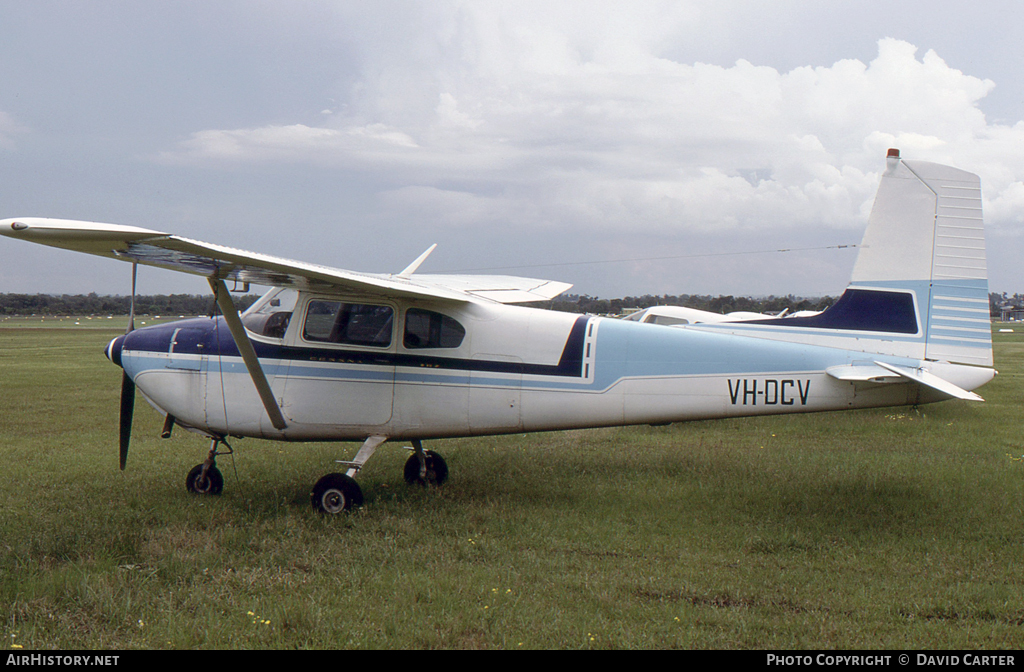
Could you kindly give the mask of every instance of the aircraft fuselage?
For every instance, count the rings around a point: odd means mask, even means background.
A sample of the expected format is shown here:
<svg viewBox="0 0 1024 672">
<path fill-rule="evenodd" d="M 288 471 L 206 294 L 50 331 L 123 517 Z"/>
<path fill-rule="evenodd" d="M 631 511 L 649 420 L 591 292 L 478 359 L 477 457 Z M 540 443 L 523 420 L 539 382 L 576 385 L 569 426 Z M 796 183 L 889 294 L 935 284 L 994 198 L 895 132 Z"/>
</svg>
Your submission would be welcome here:
<svg viewBox="0 0 1024 672">
<path fill-rule="evenodd" d="M 150 403 L 182 424 L 212 435 L 254 436 L 282 440 L 362 440 L 371 435 L 420 439 L 639 424 L 655 424 L 701 419 L 925 403 L 947 398 L 923 386 L 836 380 L 826 369 L 878 360 L 906 367 L 922 366 L 918 360 L 727 333 L 708 326 L 669 327 L 507 305 L 472 303 L 459 305 L 303 294 L 294 297 L 294 307 L 269 336 L 250 332 L 249 336 L 288 426 L 278 430 L 270 422 L 223 317 L 194 319 L 139 329 L 112 342 L 108 354 L 128 372 Z M 944 376 L 970 389 L 990 379 L 992 370 L 946 364 Z M 245 321 L 258 327 L 275 321 L 271 309 L 269 319 Z"/>
</svg>

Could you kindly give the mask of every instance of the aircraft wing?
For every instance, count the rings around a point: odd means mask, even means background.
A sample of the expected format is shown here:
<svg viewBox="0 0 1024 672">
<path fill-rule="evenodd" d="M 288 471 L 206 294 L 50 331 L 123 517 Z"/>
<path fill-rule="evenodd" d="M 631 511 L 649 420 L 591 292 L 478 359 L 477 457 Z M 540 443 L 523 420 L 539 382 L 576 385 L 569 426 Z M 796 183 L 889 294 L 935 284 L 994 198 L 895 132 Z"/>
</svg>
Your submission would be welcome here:
<svg viewBox="0 0 1024 672">
<path fill-rule="evenodd" d="M 320 291 L 351 291 L 383 297 L 429 298 L 463 302 L 477 299 L 506 303 L 548 300 L 568 289 L 571 284 L 509 276 L 490 276 L 387 274 L 362 273 L 295 261 L 190 239 L 144 228 L 102 223 L 40 218 L 15 218 L 0 221 L 0 235 L 82 252 L 224 280 Z"/>
<path fill-rule="evenodd" d="M 511 276 L 485 275 L 417 275 L 412 277 L 418 282 L 437 286 L 468 293 L 474 296 L 485 298 L 501 303 L 517 303 L 550 300 L 573 286 L 568 283 Z"/>
</svg>

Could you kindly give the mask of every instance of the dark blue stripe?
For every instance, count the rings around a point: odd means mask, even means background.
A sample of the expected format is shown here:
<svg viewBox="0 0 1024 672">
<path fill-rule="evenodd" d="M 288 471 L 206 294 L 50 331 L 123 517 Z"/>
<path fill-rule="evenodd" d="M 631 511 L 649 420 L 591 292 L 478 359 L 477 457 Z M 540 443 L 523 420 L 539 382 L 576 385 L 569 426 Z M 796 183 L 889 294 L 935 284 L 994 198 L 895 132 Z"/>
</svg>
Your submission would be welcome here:
<svg viewBox="0 0 1024 672">
<path fill-rule="evenodd" d="M 919 331 L 912 293 L 905 292 L 859 289 L 847 289 L 835 304 L 818 315 L 805 317 L 782 318 L 746 321 L 745 324 L 776 325 L 790 327 L 817 328 L 882 332 L 889 333 L 914 334 Z"/>
</svg>

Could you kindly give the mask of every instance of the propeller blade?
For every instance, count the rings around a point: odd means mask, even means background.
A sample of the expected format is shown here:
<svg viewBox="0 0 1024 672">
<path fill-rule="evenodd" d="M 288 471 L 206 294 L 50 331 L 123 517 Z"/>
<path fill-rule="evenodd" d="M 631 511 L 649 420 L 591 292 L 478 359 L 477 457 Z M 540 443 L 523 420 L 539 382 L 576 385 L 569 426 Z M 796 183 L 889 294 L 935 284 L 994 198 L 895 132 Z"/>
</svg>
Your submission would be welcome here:
<svg viewBox="0 0 1024 672">
<path fill-rule="evenodd" d="M 120 409 L 120 417 L 119 456 L 120 470 L 125 470 L 131 434 L 134 410 L 135 392 L 135 383 L 125 370 L 122 377 Z M 131 333 L 134 329 L 134 303 L 136 291 L 137 263 L 132 264 L 132 289 L 130 305 L 129 321 L 125 334 Z"/>
<path fill-rule="evenodd" d="M 120 436 L 119 447 L 120 469 L 125 470 L 132 427 L 135 396 L 135 384 L 127 373 L 124 373 L 122 378 L 120 416 Z"/>
</svg>

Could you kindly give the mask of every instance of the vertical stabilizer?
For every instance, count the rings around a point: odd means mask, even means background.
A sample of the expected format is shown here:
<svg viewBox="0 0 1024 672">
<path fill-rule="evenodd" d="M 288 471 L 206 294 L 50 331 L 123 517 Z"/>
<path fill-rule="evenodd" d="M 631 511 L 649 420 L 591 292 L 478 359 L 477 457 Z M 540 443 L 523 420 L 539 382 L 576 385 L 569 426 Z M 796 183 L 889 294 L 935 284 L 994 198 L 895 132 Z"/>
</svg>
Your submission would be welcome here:
<svg viewBox="0 0 1024 672">
<path fill-rule="evenodd" d="M 923 359 L 992 366 L 987 275 L 979 176 L 955 168 L 931 163 L 902 161 L 897 150 L 890 150 L 887 169 L 883 175 L 852 276 L 851 289 L 882 290 L 913 293 L 919 325 L 915 355 Z"/>
</svg>

